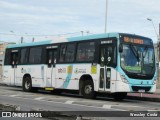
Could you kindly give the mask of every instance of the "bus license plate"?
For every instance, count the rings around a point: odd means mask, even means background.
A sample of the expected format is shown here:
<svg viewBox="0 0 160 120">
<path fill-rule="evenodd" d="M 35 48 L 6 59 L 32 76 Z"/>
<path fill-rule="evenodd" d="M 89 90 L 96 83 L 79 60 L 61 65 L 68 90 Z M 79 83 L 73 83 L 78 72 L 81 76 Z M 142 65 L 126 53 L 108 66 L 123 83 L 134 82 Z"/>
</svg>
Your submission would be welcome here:
<svg viewBox="0 0 160 120">
<path fill-rule="evenodd" d="M 138 92 L 143 93 L 146 91 L 144 90 L 138 90 Z"/>
</svg>

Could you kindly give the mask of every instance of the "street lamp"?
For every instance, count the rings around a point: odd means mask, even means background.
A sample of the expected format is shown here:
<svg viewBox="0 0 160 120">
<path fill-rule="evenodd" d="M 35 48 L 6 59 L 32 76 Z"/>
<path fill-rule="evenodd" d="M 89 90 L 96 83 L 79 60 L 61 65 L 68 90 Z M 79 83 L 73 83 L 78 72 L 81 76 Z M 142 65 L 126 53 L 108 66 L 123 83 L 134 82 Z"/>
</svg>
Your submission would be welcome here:
<svg viewBox="0 0 160 120">
<path fill-rule="evenodd" d="M 154 28 L 154 30 L 159 41 L 159 36 L 157 32 L 154 24 L 152 19 L 148 18 L 146 19 L 149 21 L 151 21 Z"/>
<path fill-rule="evenodd" d="M 159 49 L 160 45 L 159 47 L 160 37 L 160 24 L 159 27 L 159 34 L 158 34 L 153 21 L 151 18 L 147 18 L 147 20 L 151 22 L 152 24 L 157 37 L 157 61 L 159 64 Z"/>
<path fill-rule="evenodd" d="M 158 82 L 160 82 L 159 79 L 159 60 L 160 54 L 159 49 L 160 51 L 159 46 L 160 48 L 159 44 L 160 46 L 160 23 L 159 26 L 159 34 L 157 33 L 153 20 L 151 18 L 147 18 L 147 20 L 151 22 L 152 24 L 157 37 L 157 56 L 158 68 L 157 72 Z"/>
<path fill-rule="evenodd" d="M 107 31 L 107 18 L 108 6 L 108 0 L 106 0 L 106 4 L 105 13 L 105 34 Z"/>
</svg>

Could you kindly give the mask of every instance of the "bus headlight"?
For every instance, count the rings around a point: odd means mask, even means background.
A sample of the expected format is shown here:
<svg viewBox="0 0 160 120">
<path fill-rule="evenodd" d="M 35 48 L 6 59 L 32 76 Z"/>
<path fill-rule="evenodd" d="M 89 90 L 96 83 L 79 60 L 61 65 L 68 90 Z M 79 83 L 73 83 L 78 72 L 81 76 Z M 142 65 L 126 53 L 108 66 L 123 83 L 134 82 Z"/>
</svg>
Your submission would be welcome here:
<svg viewBox="0 0 160 120">
<path fill-rule="evenodd" d="M 128 83 L 127 79 L 126 79 L 125 75 L 120 75 L 122 80 L 122 82 L 127 83 Z"/>
<path fill-rule="evenodd" d="M 155 85 L 157 80 L 157 77 L 155 77 L 153 83 L 153 85 Z"/>
</svg>

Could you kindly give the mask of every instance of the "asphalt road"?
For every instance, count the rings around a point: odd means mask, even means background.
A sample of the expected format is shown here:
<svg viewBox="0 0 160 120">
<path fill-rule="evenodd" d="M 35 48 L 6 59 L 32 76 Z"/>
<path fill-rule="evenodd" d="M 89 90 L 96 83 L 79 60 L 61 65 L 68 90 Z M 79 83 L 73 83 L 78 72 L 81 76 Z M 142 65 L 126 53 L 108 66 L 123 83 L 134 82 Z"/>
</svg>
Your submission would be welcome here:
<svg viewBox="0 0 160 120">
<path fill-rule="evenodd" d="M 23 93 L 22 88 L 16 87 L 0 86 L 0 104 L 6 104 L 18 106 L 21 111 L 40 111 L 62 111 L 69 112 L 69 114 L 74 114 L 78 115 L 79 113 L 74 112 L 77 111 L 83 111 L 83 114 L 87 113 L 87 111 L 117 111 L 112 113 L 119 115 L 120 113 L 121 115 L 120 111 L 152 111 L 157 112 L 155 111 L 160 111 L 160 103 L 156 102 L 149 102 L 145 101 L 133 100 L 126 99 L 122 101 L 114 101 L 114 99 L 107 97 L 101 96 L 96 98 L 95 100 L 85 99 L 75 94 L 71 94 L 65 93 L 58 95 L 52 95 L 50 92 L 40 91 L 36 93 L 30 93 L 24 92 Z M 112 120 L 117 118 L 110 117 L 112 118 L 103 118 L 107 120 Z M 123 120 L 132 119 L 131 117 L 129 118 L 122 118 Z M 152 119 L 154 119 L 150 117 L 149 118 L 147 117 L 148 120 Z M 94 117 L 95 112 L 91 113 Z M 100 115 L 104 113 L 99 112 L 99 116 Z M 140 117 L 136 119 L 144 119 Z M 153 118 L 155 119 L 160 119 L 158 118 Z M 97 119 L 99 118 L 95 118 L 93 119 Z M 137 118 L 133 118 L 134 120 Z"/>
</svg>

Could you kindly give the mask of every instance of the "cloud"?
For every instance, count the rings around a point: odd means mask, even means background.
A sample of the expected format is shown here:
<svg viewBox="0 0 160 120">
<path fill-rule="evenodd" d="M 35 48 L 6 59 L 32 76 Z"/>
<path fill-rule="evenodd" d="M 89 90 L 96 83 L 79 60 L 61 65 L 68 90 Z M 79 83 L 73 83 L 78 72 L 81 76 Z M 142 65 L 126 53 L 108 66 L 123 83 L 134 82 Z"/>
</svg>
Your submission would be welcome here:
<svg viewBox="0 0 160 120">
<path fill-rule="evenodd" d="M 0 0 L 0 27 L 2 31 L 7 31 L 11 30 L 16 29 L 17 33 L 24 33 L 22 32 L 41 34 L 58 34 L 70 32 L 75 32 L 84 30 L 84 31 L 88 30 L 92 33 L 104 33 L 105 7 L 105 0 L 64 0 L 28 0 L 24 1 L 16 0 Z M 143 34 L 147 36 L 154 36 L 154 31 L 152 25 L 145 18 L 150 17 L 154 20 L 156 27 L 160 20 L 159 15 L 160 11 L 159 7 L 160 1 L 156 0 L 148 1 L 150 0 L 118 0 L 120 1 L 114 0 L 108 0 L 108 17 L 107 32 L 126 32 L 139 34 Z"/>
<path fill-rule="evenodd" d="M 38 12 L 50 12 L 49 9 L 48 9 L 45 7 L 40 6 L 42 7 L 39 6 L 29 5 L 18 3 L 8 2 L 4 1 L 0 1 L 0 8 L 3 9 L 17 10 L 21 11 L 25 11 Z"/>
</svg>

